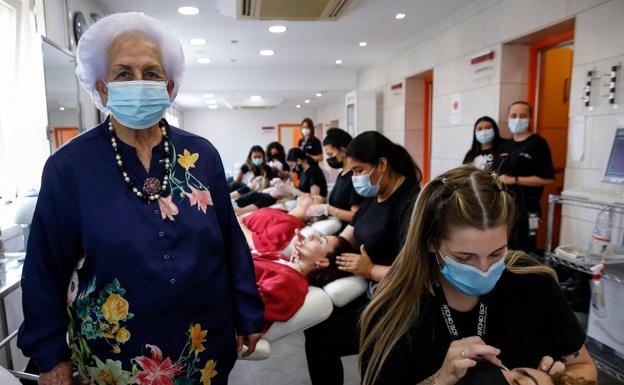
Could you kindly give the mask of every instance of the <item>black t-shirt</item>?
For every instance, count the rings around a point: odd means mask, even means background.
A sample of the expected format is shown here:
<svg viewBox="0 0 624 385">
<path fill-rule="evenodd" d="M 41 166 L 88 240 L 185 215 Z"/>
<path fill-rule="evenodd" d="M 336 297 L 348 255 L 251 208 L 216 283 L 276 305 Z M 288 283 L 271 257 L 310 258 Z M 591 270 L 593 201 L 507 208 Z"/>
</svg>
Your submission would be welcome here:
<svg viewBox="0 0 624 385">
<path fill-rule="evenodd" d="M 499 145 L 498 152 L 499 154 L 495 161 L 494 169 L 500 174 L 505 174 L 512 177 L 535 176 L 547 179 L 554 179 L 554 170 L 550 150 L 547 141 L 537 134 L 533 134 L 523 141 L 519 142 L 511 140 L 506 140 Z M 522 186 L 516 185 L 508 185 L 509 189 L 515 194 L 521 205 L 520 210 L 524 213 L 535 212 L 540 213 L 540 201 L 543 191 L 543 187 Z"/>
<path fill-rule="evenodd" d="M 324 175 L 322 171 L 316 163 L 311 163 L 309 167 L 302 172 L 298 173 L 299 177 L 299 184 L 298 189 L 303 192 L 310 193 L 311 187 L 315 185 L 319 186 L 320 190 L 320 195 L 326 198 L 327 194 L 327 183 Z"/>
<path fill-rule="evenodd" d="M 469 159 L 470 151 L 466 154 L 462 163 L 465 164 L 469 163 L 473 165 L 477 168 L 481 170 L 492 170 L 496 156 L 497 152 L 494 147 L 492 147 L 486 150 L 479 150 L 474 158 L 470 161 Z"/>
<path fill-rule="evenodd" d="M 352 205 L 360 205 L 364 198 L 355 191 L 352 181 L 352 171 L 349 171 L 344 174 L 340 173 L 337 178 L 333 188 L 329 195 L 328 203 L 333 206 L 343 210 L 350 210 Z"/>
<path fill-rule="evenodd" d="M 263 164 L 259 167 L 254 167 L 250 170 L 249 166 L 247 164 L 243 164 L 240 168 L 240 173 L 245 174 L 251 171 L 255 177 L 263 175 L 269 179 L 271 179 L 275 176 L 272 168 L 265 164 Z"/>
<path fill-rule="evenodd" d="M 311 137 L 306 141 L 304 137 L 299 140 L 299 148 L 303 150 L 307 155 L 317 155 L 322 154 L 322 147 L 321 143 L 319 139 L 315 137 Z"/>
<path fill-rule="evenodd" d="M 377 202 L 377 197 L 365 198 L 353 218 L 351 224 L 354 228 L 354 236 L 358 249 L 363 243 L 373 263 L 388 266 L 393 262 L 403 245 L 412 209 L 420 188 L 413 180 L 405 179 L 399 188 L 387 199 L 381 203 Z"/>
<path fill-rule="evenodd" d="M 499 348 L 501 352 L 498 358 L 509 368 L 526 367 L 537 368 L 542 357 L 548 355 L 557 359 L 575 353 L 581 349 L 585 340 L 585 334 L 558 285 L 551 277 L 540 274 L 515 274 L 506 270 L 493 290 L 486 298 L 487 314 L 486 333 L 482 338 L 489 345 Z M 429 291 L 423 297 L 419 319 L 399 341 L 385 362 L 376 385 L 389 384 L 387 385 L 415 384 L 427 378 L 437 371 L 441 366 L 449 346 L 452 341 L 441 313 L 439 304 Z M 451 314 L 461 337 L 475 336 L 479 305 L 470 311 L 460 312 L 451 309 Z"/>
</svg>

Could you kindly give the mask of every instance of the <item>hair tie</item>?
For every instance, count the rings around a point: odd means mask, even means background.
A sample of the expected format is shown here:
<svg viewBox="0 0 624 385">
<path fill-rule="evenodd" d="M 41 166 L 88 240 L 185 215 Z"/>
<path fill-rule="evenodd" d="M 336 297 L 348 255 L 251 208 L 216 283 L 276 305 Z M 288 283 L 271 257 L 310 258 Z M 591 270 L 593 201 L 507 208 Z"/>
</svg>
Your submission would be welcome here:
<svg viewBox="0 0 624 385">
<path fill-rule="evenodd" d="M 455 192 L 458 188 L 457 186 L 453 184 L 452 184 L 446 177 L 442 179 L 442 183 L 443 183 L 445 187 L 449 188 L 452 192 Z"/>
<path fill-rule="evenodd" d="M 492 172 L 491 175 L 494 181 L 494 185 L 497 191 L 498 190 L 500 192 L 504 191 L 503 185 L 502 184 L 498 176 L 495 172 Z"/>
</svg>

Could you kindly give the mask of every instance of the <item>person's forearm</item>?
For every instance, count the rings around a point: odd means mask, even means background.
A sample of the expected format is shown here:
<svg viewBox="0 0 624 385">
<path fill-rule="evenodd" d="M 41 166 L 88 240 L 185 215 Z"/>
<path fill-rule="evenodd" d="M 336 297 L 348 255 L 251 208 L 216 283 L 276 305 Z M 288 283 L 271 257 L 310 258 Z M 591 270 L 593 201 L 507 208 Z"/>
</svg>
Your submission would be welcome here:
<svg viewBox="0 0 624 385">
<path fill-rule="evenodd" d="M 342 221 L 346 222 L 350 222 L 355 214 L 352 211 L 348 210 L 343 210 L 333 206 L 329 205 L 328 208 L 328 214 L 332 216 L 336 217 Z"/>
<path fill-rule="evenodd" d="M 387 274 L 390 268 L 390 266 L 381 265 L 373 264 L 371 268 L 367 278 L 373 281 L 380 282 Z"/>
<path fill-rule="evenodd" d="M 555 181 L 552 179 L 546 179 L 536 176 L 519 176 L 521 177 L 517 177 L 517 182 L 515 183 L 522 186 L 539 187 L 549 185 L 553 183 Z"/>
</svg>

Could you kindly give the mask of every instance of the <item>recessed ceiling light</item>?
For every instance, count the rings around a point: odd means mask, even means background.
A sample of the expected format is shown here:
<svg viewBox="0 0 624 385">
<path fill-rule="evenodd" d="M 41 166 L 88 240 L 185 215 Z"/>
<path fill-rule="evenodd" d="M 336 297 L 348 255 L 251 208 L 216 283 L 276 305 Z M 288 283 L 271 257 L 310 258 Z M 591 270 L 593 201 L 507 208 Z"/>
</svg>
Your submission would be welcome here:
<svg viewBox="0 0 624 385">
<path fill-rule="evenodd" d="M 206 40 L 202 38 L 194 38 L 190 40 L 190 44 L 193 45 L 199 46 L 204 45 L 206 44 Z"/>
<path fill-rule="evenodd" d="M 208 108 L 210 109 L 214 109 L 212 110 L 217 109 L 218 109 L 218 106 L 216 105 L 209 105 Z"/>
<path fill-rule="evenodd" d="M 362 47 L 363 47 L 367 46 L 367 42 L 363 41 L 361 41 L 360 43 L 359 41 L 359 46 Z"/>
<path fill-rule="evenodd" d="M 65 109 L 66 108 L 62 106 L 60 107 L 59 108 L 60 111 L 64 111 Z"/>
<path fill-rule="evenodd" d="M 311 102 L 309 101 L 311 100 L 307 99 L 303 101 L 307 104 Z"/>
<path fill-rule="evenodd" d="M 238 60 L 233 58 L 231 59 L 230 60 L 231 63 L 236 63 L 237 61 Z"/>
<path fill-rule="evenodd" d="M 201 95 L 205 98 L 210 98 L 214 97 L 214 94 L 210 93 L 205 93 Z"/>
<path fill-rule="evenodd" d="M 340 65 L 344 62 L 340 59 L 336 59 L 335 62 L 335 64 Z"/>
<path fill-rule="evenodd" d="M 402 13 L 398 13 L 395 15 L 395 19 L 396 19 L 400 20 L 405 18 L 406 16 L 406 14 Z"/>
<path fill-rule="evenodd" d="M 195 7 L 189 6 L 178 7 L 178 12 L 183 15 L 196 15 L 199 13 L 199 9 Z"/>
<path fill-rule="evenodd" d="M 197 63 L 202 64 L 208 64 L 212 61 L 208 58 L 202 57 L 197 59 Z"/>
<path fill-rule="evenodd" d="M 214 100 L 206 100 L 205 103 L 209 105 L 215 105 L 217 102 Z"/>
<path fill-rule="evenodd" d="M 273 33 L 283 33 L 287 31 L 287 27 L 280 25 L 273 25 L 268 28 L 269 31 Z"/>
<path fill-rule="evenodd" d="M 321 97 L 322 95 L 322 93 L 318 92 L 320 93 L 316 93 L 316 97 Z"/>
<path fill-rule="evenodd" d="M 302 105 L 298 104 L 297 103 L 296 108 L 300 109 L 298 108 L 301 108 L 301 106 Z"/>
<path fill-rule="evenodd" d="M 262 100 L 262 97 L 257 95 L 254 95 L 249 98 L 250 101 L 257 102 Z"/>
<path fill-rule="evenodd" d="M 262 50 L 258 53 L 262 56 L 272 56 L 274 55 L 274 51 L 273 50 L 265 49 L 266 50 Z"/>
</svg>

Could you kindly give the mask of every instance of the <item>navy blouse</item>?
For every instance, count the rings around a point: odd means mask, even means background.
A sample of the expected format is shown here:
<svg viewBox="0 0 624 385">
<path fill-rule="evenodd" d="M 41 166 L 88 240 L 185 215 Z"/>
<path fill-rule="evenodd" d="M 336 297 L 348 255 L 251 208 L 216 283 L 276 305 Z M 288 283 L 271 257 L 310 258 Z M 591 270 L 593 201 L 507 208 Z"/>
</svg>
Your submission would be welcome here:
<svg viewBox="0 0 624 385">
<path fill-rule="evenodd" d="M 206 139 L 167 125 L 172 166 L 168 174 L 173 187 L 171 195 L 148 204 L 136 197 L 123 180 L 112 150 L 107 118 L 104 123 L 72 140 L 50 157 L 46 164 L 32 226 L 22 278 L 24 321 L 20 329 L 18 345 L 45 372 L 71 357 L 82 375 L 103 383 L 113 378 L 117 384 L 142 383 L 155 378 L 165 383 L 225 383 L 236 358 L 235 336 L 261 332 L 263 317 L 263 305 L 257 290 L 251 255 L 232 208 L 221 160 L 217 151 Z M 164 178 L 163 144 L 154 147 L 149 174 L 145 170 L 132 147 L 117 139 L 119 151 L 134 185 L 141 186 L 147 177 Z"/>
</svg>

